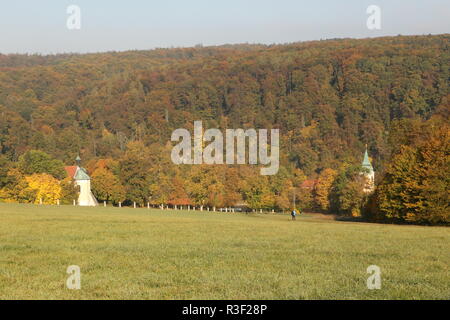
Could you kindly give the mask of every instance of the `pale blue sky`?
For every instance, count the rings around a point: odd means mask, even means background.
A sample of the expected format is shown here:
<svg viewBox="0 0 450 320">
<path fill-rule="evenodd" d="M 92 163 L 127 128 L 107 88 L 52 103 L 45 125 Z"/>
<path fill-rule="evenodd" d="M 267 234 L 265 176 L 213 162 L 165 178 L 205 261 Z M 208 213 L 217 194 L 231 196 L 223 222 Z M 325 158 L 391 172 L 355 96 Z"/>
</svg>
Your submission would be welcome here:
<svg viewBox="0 0 450 320">
<path fill-rule="evenodd" d="M 99 52 L 114 50 L 149 49 L 157 47 L 180 47 L 193 46 L 200 43 L 204 45 L 218 45 L 228 43 L 282 43 L 299 41 L 349 37 L 359 38 L 403 34 L 427 34 L 450 33 L 450 0 L 229 0 L 126 0 L 0 0 L 0 53 L 30 53 Z M 382 11 L 382 30 L 368 30 L 366 26 L 367 15 L 366 8 L 372 4 L 380 6 Z M 67 15 L 66 10 L 71 3 L 81 7 L 81 30 L 67 30 L 66 25 Z"/>
</svg>

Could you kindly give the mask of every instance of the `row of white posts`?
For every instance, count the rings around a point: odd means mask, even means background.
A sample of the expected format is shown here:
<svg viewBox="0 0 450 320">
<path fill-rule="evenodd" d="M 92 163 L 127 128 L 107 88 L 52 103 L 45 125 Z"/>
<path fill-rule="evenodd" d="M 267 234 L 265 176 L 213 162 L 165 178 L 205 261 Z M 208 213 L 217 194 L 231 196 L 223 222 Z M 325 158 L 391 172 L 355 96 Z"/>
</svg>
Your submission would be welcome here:
<svg viewBox="0 0 450 320">
<path fill-rule="evenodd" d="M 39 204 L 42 205 L 43 205 L 43 200 L 41 197 L 39 200 Z M 56 201 L 56 205 L 60 206 L 58 205 L 60 205 L 60 201 L 58 198 Z M 74 206 L 75 204 L 75 199 L 74 201 Z"/>
<path fill-rule="evenodd" d="M 219 211 L 223 212 L 235 212 L 235 208 L 220 208 Z M 165 209 L 169 210 L 170 209 L 168 205 L 167 205 L 162 204 L 158 207 L 163 210 Z M 175 205 L 172 209 L 177 210 L 183 210 L 183 206 L 179 206 Z M 188 211 L 192 210 L 196 210 L 196 207 L 192 207 L 188 204 L 187 209 Z M 56 201 L 56 205 L 60 206 L 60 201 L 58 198 Z M 198 210 L 203 211 L 204 210 L 204 206 L 200 206 Z M 133 208 L 137 208 L 137 206 L 136 202 L 133 202 Z M 121 208 L 122 207 L 122 203 L 120 201 L 117 205 Z M 147 204 L 147 208 L 150 209 L 151 207 L 149 201 Z M 43 201 L 41 197 L 39 203 L 41 206 L 43 203 Z M 104 201 L 102 206 L 106 207 L 107 205 L 106 201 Z M 215 212 L 217 207 L 213 207 L 211 211 Z M 73 200 L 73 206 L 76 206 L 76 200 Z M 206 207 L 206 211 L 210 211 L 210 207 Z"/>
<path fill-rule="evenodd" d="M 171 209 L 176 210 L 184 210 L 182 205 L 179 206 L 175 205 L 171 208 L 167 205 L 161 204 L 158 209 L 165 210 L 163 209 L 169 210 Z M 219 210 L 217 211 L 224 212 L 236 212 L 234 208 L 219 208 Z M 187 211 L 196 210 L 196 206 L 190 207 L 192 206 L 188 205 L 184 207 L 186 207 Z M 206 211 L 210 211 L 217 212 L 216 207 L 206 207 Z M 205 207 L 204 206 L 200 206 L 198 207 L 200 211 L 204 211 Z M 58 198 L 56 201 L 56 205 L 60 206 L 60 201 Z M 133 202 L 133 208 L 137 208 L 137 206 L 136 202 Z M 39 203 L 41 206 L 43 203 L 43 201 L 41 197 Z M 107 205 L 106 201 L 104 201 L 102 206 L 106 207 Z M 119 208 L 121 208 L 123 203 L 119 202 L 118 204 Z M 147 209 L 151 208 L 149 201 L 147 204 Z M 73 205 L 76 206 L 76 200 L 73 200 Z M 263 213 L 262 209 L 261 208 L 258 212 Z M 254 208 L 252 212 L 257 212 Z M 272 213 L 274 213 L 274 211 L 272 208 Z"/>
</svg>

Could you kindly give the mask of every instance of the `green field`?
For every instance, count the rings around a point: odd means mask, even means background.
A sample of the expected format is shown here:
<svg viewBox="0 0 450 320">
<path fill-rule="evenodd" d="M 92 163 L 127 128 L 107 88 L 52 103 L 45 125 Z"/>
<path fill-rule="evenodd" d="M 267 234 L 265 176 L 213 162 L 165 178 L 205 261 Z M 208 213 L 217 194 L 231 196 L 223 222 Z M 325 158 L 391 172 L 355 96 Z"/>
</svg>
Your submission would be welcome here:
<svg viewBox="0 0 450 320">
<path fill-rule="evenodd" d="M 306 215 L 293 222 L 287 215 L 249 215 L 233 213 L 190 212 L 121 208 L 90 208 L 0 204 L 0 299 L 450 299 L 450 228 L 440 227 L 399 226 L 334 221 Z M 78 265 L 81 269 L 81 290 L 66 289 L 66 270 L 69 265 Z M 378 265 L 382 272 L 382 289 L 368 290 L 366 284 L 368 265 Z"/>
</svg>

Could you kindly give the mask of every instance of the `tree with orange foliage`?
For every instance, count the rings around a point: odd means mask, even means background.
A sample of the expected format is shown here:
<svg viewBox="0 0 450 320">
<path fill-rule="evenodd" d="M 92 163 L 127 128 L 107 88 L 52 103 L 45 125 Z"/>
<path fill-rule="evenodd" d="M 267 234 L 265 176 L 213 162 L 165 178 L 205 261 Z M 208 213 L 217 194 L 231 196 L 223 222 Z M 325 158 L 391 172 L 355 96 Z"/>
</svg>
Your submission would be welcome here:
<svg viewBox="0 0 450 320">
<path fill-rule="evenodd" d="M 327 211 L 330 209 L 330 196 L 331 188 L 335 179 L 338 173 L 332 169 L 328 168 L 323 170 L 319 176 L 314 192 L 314 196 L 315 202 L 317 206 L 320 210 Z"/>
<path fill-rule="evenodd" d="M 447 119 L 442 122 L 432 119 L 424 123 L 409 121 L 408 130 L 414 138 L 399 146 L 388 166 L 382 181 L 378 187 L 374 196 L 376 207 L 371 210 L 369 217 L 376 220 L 386 220 L 396 222 L 407 222 L 429 224 L 450 224 L 449 194 L 450 186 L 450 177 L 448 171 L 450 167 L 450 127 Z"/>
</svg>

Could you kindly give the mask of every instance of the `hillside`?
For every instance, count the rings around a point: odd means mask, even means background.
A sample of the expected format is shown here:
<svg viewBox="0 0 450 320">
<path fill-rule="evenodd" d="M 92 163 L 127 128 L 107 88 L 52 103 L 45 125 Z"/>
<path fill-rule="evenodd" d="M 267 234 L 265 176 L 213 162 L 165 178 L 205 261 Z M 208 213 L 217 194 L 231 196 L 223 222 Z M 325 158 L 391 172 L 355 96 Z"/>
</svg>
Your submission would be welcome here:
<svg viewBox="0 0 450 320">
<path fill-rule="evenodd" d="M 310 174 L 317 168 L 329 166 L 335 160 L 354 155 L 360 156 L 364 143 L 369 143 L 371 153 L 379 161 L 387 155 L 386 131 L 393 120 L 404 117 L 429 117 L 448 94 L 449 62 L 449 35 L 421 37 L 403 37 L 357 40 L 335 40 L 303 43 L 280 46 L 258 46 L 179 49 L 79 55 L 35 56 L 0 56 L 0 104 L 9 115 L 1 120 L 28 129 L 16 137 L 17 142 L 5 145 L 4 141 L 16 133 L 2 123 L 2 153 L 13 159 L 18 157 L 26 148 L 41 148 L 65 161 L 71 161 L 80 148 L 84 159 L 117 155 L 121 144 L 115 139 L 106 139 L 106 132 L 116 135 L 121 131 L 128 140 L 140 138 L 147 144 L 157 141 L 166 142 L 172 130 L 179 127 L 189 127 L 194 119 L 208 120 L 211 127 L 280 127 L 285 138 L 283 145 L 289 153 L 289 158 Z M 300 130 L 304 127 L 313 129 L 308 140 L 300 135 Z M 164 121 L 166 108 L 169 114 L 169 122 Z"/>
<path fill-rule="evenodd" d="M 176 190 L 185 189 L 186 182 L 196 169 L 176 168 L 170 161 L 169 141 L 172 131 L 177 128 L 192 128 L 194 120 L 203 120 L 204 126 L 212 128 L 280 128 L 281 167 L 279 176 L 269 181 L 270 193 L 280 196 L 287 183 L 294 186 L 306 178 L 316 178 L 326 167 L 339 171 L 343 164 L 358 165 L 361 161 L 366 143 L 376 172 L 382 172 L 397 144 L 389 139 L 392 125 L 401 119 L 426 120 L 436 113 L 448 114 L 450 100 L 449 89 L 450 67 L 449 34 L 436 36 L 404 36 L 357 40 L 349 39 L 321 41 L 268 46 L 250 45 L 120 52 L 79 55 L 75 54 L 48 56 L 0 55 L 0 153 L 9 161 L 16 161 L 29 149 L 41 150 L 69 165 L 79 152 L 91 173 L 102 159 L 118 162 L 108 168 L 120 179 L 126 191 L 125 199 L 144 203 L 149 196 L 156 202 L 167 201 Z M 236 191 L 233 177 L 237 175 L 242 180 L 253 175 L 244 168 L 237 173 L 227 171 L 218 173 L 218 179 L 225 176 L 230 186 L 227 193 L 231 198 L 220 200 L 224 203 L 248 197 L 246 186 Z M 206 195 L 180 193 L 177 198 L 189 197 L 198 204 Z M 269 208 L 277 201 L 286 207 L 289 195 L 285 194 L 279 199 L 270 199 L 272 205 L 258 205 Z M 161 181 L 165 181 L 166 190 L 161 190 Z M 209 180 L 205 185 L 215 184 Z"/>
</svg>

